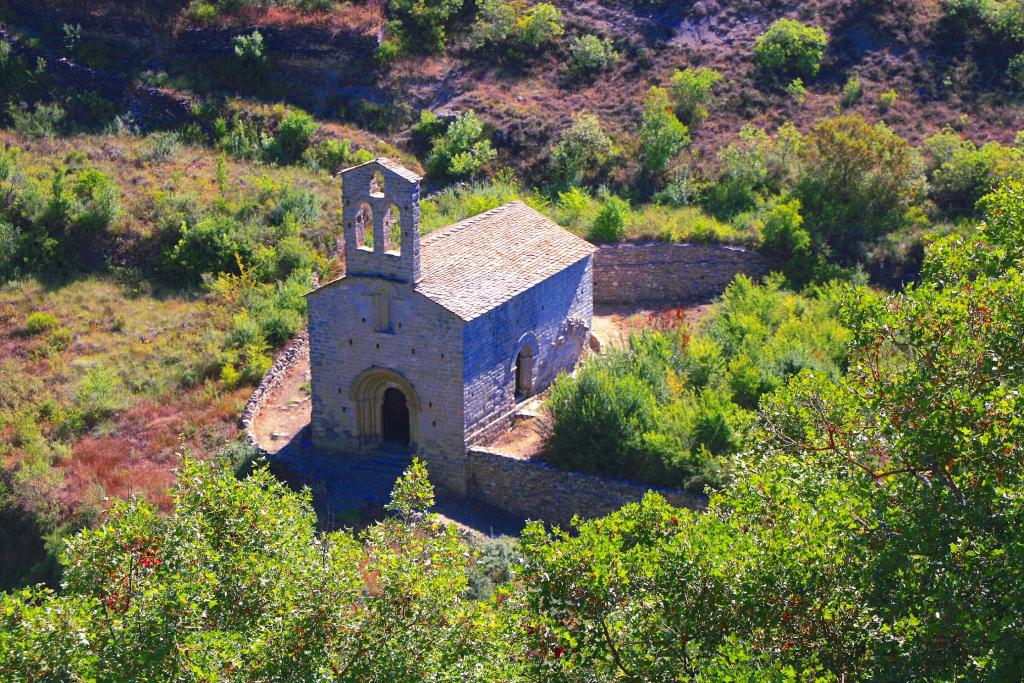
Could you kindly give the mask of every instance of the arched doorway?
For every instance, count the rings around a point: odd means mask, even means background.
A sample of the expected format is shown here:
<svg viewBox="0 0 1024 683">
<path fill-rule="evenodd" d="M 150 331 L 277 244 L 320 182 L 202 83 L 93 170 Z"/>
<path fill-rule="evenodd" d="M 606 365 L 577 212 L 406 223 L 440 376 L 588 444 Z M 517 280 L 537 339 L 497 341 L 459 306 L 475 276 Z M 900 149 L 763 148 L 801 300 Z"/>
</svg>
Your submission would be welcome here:
<svg viewBox="0 0 1024 683">
<path fill-rule="evenodd" d="M 383 442 L 393 446 L 415 447 L 419 440 L 419 417 L 421 413 L 420 401 L 412 384 L 398 373 L 387 368 L 371 367 L 359 375 L 353 383 L 351 395 L 356 407 L 356 431 L 361 445 L 374 449 Z"/>
<path fill-rule="evenodd" d="M 382 407 L 382 441 L 388 444 L 404 446 L 408 446 L 410 442 L 410 414 L 405 395 L 398 388 L 390 387 L 384 393 Z"/>
</svg>

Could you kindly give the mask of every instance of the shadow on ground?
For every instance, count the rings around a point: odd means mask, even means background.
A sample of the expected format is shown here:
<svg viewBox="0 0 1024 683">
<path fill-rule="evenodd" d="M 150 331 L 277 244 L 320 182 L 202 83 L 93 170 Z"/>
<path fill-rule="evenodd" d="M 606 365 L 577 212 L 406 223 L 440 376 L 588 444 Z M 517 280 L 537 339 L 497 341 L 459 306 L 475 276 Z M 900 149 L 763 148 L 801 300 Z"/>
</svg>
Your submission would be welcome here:
<svg viewBox="0 0 1024 683">
<path fill-rule="evenodd" d="M 372 455 L 355 455 L 315 448 L 311 442 L 308 425 L 279 450 L 270 456 L 271 470 L 282 480 L 295 487 L 309 487 L 312 492 L 319 523 L 323 529 L 358 526 L 382 516 L 394 484 L 411 461 L 411 455 L 403 452 L 382 450 Z M 519 535 L 525 523 L 523 519 L 486 504 L 446 493 L 438 489 L 433 512 L 464 529 L 484 536 Z"/>
</svg>

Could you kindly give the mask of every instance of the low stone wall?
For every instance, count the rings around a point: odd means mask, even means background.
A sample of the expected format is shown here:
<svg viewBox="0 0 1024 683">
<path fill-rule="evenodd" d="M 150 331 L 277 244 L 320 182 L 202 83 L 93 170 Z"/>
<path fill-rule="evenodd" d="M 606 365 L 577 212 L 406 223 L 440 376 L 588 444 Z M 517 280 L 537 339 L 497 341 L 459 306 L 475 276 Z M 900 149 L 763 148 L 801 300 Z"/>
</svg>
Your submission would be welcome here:
<svg viewBox="0 0 1024 683">
<path fill-rule="evenodd" d="M 589 474 L 561 470 L 542 463 L 514 458 L 486 448 L 478 447 L 468 450 L 468 496 L 529 519 L 541 519 L 551 524 L 567 526 L 575 514 L 587 519 L 607 515 L 625 504 L 638 501 L 650 490 L 656 491 L 673 505 L 698 510 L 706 508 L 707 500 L 704 496 L 648 486 Z"/>
<path fill-rule="evenodd" d="M 240 424 L 250 444 L 259 450 L 264 451 L 259 445 L 251 428 L 253 421 L 259 414 L 274 391 L 284 378 L 288 371 L 305 358 L 308 358 L 309 348 L 308 332 L 303 331 L 294 337 L 287 347 L 280 354 L 270 369 L 265 375 L 250 397 L 241 415 Z"/>
<path fill-rule="evenodd" d="M 769 264 L 765 257 L 751 250 L 723 245 L 661 243 L 633 244 L 600 245 L 594 257 L 594 303 L 609 305 L 636 305 L 666 303 L 697 303 L 707 301 L 721 294 L 739 273 L 755 279 L 762 277 L 768 270 Z"/>
</svg>

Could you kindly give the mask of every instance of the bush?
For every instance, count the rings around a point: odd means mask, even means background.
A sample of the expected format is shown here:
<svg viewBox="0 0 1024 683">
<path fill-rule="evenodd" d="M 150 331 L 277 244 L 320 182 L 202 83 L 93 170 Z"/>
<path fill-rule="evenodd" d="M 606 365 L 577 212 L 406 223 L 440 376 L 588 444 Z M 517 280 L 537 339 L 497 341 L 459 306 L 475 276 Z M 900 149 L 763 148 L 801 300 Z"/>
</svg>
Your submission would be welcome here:
<svg viewBox="0 0 1024 683">
<path fill-rule="evenodd" d="M 54 314 L 38 311 L 30 314 L 26 317 L 25 324 L 25 330 L 27 334 L 35 336 L 60 326 L 60 320 Z"/>
<path fill-rule="evenodd" d="M 269 221 L 272 225 L 279 226 L 284 225 L 289 217 L 301 226 L 311 226 L 320 220 L 323 200 L 317 193 L 307 189 L 298 189 L 286 188 L 278 196 L 276 205 L 272 208 L 268 216 Z"/>
<path fill-rule="evenodd" d="M 619 62 L 621 56 L 614 48 L 611 40 L 607 38 L 601 38 L 592 34 L 585 34 L 574 39 L 569 49 L 570 54 L 568 72 L 570 76 L 579 77 L 595 74 L 609 69 Z"/>
<path fill-rule="evenodd" d="M 716 84 L 721 81 L 723 77 L 721 73 L 713 69 L 703 67 L 699 69 L 688 68 L 676 71 L 670 81 L 669 90 L 676 114 L 680 120 L 689 126 L 694 126 L 708 115 L 707 107 L 713 101 L 713 90 Z"/>
<path fill-rule="evenodd" d="M 824 50 L 828 42 L 828 36 L 821 28 L 805 25 L 795 20 L 783 18 L 775 21 L 766 32 L 757 38 L 754 45 L 755 59 L 758 64 L 767 69 L 801 76 L 812 77 L 818 73 Z"/>
<path fill-rule="evenodd" d="M 399 22 L 403 36 L 402 44 L 414 51 L 435 52 L 443 50 L 445 45 L 447 24 L 462 8 L 464 0 L 393 0 L 389 5 L 389 9 Z"/>
<path fill-rule="evenodd" d="M 691 142 L 688 127 L 674 115 L 667 93 L 664 89 L 655 86 L 650 89 L 645 100 L 639 135 L 640 144 L 639 157 L 642 167 L 648 174 L 659 174 L 665 170 L 671 160 Z"/>
<path fill-rule="evenodd" d="M 894 90 L 890 90 L 879 94 L 878 101 L 880 111 L 884 113 L 889 111 L 899 100 L 899 94 Z"/>
<path fill-rule="evenodd" d="M 789 84 L 786 89 L 787 93 L 792 97 L 794 101 L 798 106 L 802 106 L 804 104 L 806 97 L 806 89 L 801 78 L 794 78 Z"/>
<path fill-rule="evenodd" d="M 1019 92 L 1024 92 L 1024 53 L 1020 53 L 1009 60 L 1006 73 L 1008 78 L 1015 89 Z"/>
<path fill-rule="evenodd" d="M 244 263 L 249 262 L 255 250 L 254 238 L 242 225 L 232 218 L 225 216 L 213 216 L 201 219 L 195 226 L 182 221 L 177 242 L 162 255 L 162 269 L 169 279 L 184 284 L 194 285 L 200 283 L 202 274 L 238 273 L 238 258 Z"/>
<path fill-rule="evenodd" d="M 1005 146 L 997 142 L 989 142 L 979 148 L 971 141 L 962 139 L 959 134 L 951 130 L 947 130 L 925 139 L 925 147 L 931 155 L 932 171 L 929 180 L 929 192 L 932 199 L 948 216 L 957 217 L 972 215 L 978 200 L 1004 179 L 1024 173 L 1024 149 Z"/>
<path fill-rule="evenodd" d="M 804 138 L 801 147 L 802 166 L 796 184 L 796 196 L 801 200 L 806 220 L 842 260 L 853 261 L 863 255 L 861 251 L 866 243 L 902 226 L 906 212 L 920 198 L 923 188 L 923 170 L 917 150 L 882 123 L 871 125 L 857 114 L 819 122 Z"/>
<path fill-rule="evenodd" d="M 860 101 L 863 95 L 863 87 L 862 82 L 859 76 L 854 75 L 848 78 L 843 88 L 840 100 L 842 107 L 847 108 L 851 107 Z"/>
<path fill-rule="evenodd" d="M 561 22 L 562 16 L 560 10 L 550 3 L 542 2 L 532 5 L 526 0 L 480 0 L 476 19 L 471 32 L 471 41 L 479 47 L 504 48 L 501 52 L 519 60 L 547 46 L 565 32 Z"/>
<path fill-rule="evenodd" d="M 484 127 L 482 122 L 473 111 L 461 113 L 448 127 L 446 131 L 433 139 L 430 153 L 426 162 L 428 172 L 439 177 L 469 177 L 477 174 L 497 156 L 489 140 L 484 137 Z"/>
<path fill-rule="evenodd" d="M 8 110 L 9 115 L 12 120 L 14 129 L 21 135 L 34 138 L 53 137 L 62 133 L 66 127 L 66 112 L 60 105 L 39 103 L 31 111 L 27 105 L 16 106 L 11 104 Z"/>
<path fill-rule="evenodd" d="M 568 188 L 591 183 L 600 176 L 615 153 L 615 148 L 611 139 L 604 131 L 596 115 L 578 114 L 572 125 L 552 148 L 549 166 L 549 173 L 557 188 Z"/>
<path fill-rule="evenodd" d="M 235 36 L 232 40 L 233 52 L 235 56 L 246 69 L 262 69 L 267 60 L 265 52 L 263 35 L 258 30 L 254 30 L 252 34 Z"/>
<path fill-rule="evenodd" d="M 273 160 L 282 165 L 295 163 L 301 159 L 311 144 L 313 137 L 319 129 L 319 124 L 306 112 L 296 110 L 288 113 L 281 122 L 278 128 L 272 145 L 269 151 Z"/>
<path fill-rule="evenodd" d="M 595 218 L 588 235 L 591 240 L 610 243 L 621 241 L 626 232 L 625 228 L 630 212 L 630 207 L 627 201 L 610 194 L 603 197 L 603 206 Z"/>
<path fill-rule="evenodd" d="M 76 407 L 88 426 L 94 425 L 101 420 L 108 417 L 125 406 L 125 389 L 120 377 L 114 370 L 101 364 L 95 364 L 90 367 L 76 389 L 75 398 Z"/>
<path fill-rule="evenodd" d="M 144 163 L 162 163 L 171 160 L 180 153 L 182 147 L 179 135 L 169 132 L 160 132 L 148 136 L 143 143 L 139 156 L 139 160 Z"/>
</svg>

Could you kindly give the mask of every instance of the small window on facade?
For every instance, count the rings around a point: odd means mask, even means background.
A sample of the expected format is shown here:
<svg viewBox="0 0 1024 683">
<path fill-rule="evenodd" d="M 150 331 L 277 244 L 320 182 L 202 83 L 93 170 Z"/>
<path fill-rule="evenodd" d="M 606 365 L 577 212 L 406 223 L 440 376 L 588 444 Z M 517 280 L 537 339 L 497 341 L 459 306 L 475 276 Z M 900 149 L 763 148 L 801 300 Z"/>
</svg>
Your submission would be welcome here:
<svg viewBox="0 0 1024 683">
<path fill-rule="evenodd" d="M 388 291 L 382 289 L 373 295 L 373 307 L 374 329 L 378 332 L 391 332 L 390 307 L 390 295 Z"/>
</svg>

